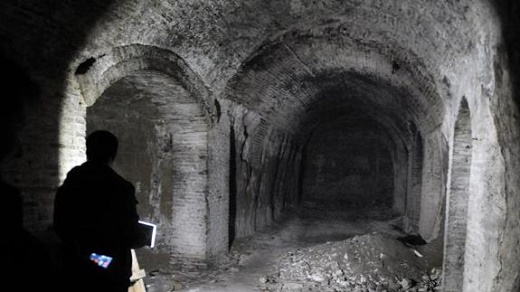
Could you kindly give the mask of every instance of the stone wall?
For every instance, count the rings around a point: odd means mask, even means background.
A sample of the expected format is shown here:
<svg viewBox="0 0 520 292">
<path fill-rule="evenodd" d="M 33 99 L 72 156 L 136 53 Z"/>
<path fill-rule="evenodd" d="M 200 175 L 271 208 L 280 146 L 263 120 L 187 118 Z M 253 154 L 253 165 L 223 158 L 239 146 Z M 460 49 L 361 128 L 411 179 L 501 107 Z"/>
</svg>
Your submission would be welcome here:
<svg viewBox="0 0 520 292">
<path fill-rule="evenodd" d="M 285 210 L 296 205 L 298 196 L 301 158 L 301 148 L 291 135 L 276 128 L 268 128 L 267 123 L 253 113 L 249 112 L 243 108 L 235 106 L 229 113 L 232 113 L 231 136 L 232 150 L 231 165 L 234 174 L 230 179 L 233 187 L 230 196 L 234 210 L 232 210 L 233 236 L 240 237 L 250 235 L 257 230 L 271 223 Z"/>
</svg>

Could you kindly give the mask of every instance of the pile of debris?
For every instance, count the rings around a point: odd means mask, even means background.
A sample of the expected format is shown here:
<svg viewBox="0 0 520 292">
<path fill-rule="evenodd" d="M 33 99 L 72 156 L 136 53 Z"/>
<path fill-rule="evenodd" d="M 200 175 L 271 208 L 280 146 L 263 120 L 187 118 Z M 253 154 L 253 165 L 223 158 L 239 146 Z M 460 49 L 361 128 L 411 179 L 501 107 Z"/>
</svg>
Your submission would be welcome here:
<svg viewBox="0 0 520 292">
<path fill-rule="evenodd" d="M 337 242 L 330 242 L 285 253 L 273 267 L 273 272 L 259 279 L 262 291 L 368 291 L 372 292 L 393 291 L 435 291 L 440 290 L 441 270 L 437 268 L 429 270 L 427 266 L 427 259 L 415 249 L 388 235 L 376 233 L 372 233 Z"/>
</svg>

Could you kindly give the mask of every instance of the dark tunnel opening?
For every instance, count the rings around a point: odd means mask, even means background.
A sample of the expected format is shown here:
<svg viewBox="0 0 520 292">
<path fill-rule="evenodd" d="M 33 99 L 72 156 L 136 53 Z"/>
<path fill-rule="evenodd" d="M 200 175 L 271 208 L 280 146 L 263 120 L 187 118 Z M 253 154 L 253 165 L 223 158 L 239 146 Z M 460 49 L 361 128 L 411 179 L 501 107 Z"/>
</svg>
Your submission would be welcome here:
<svg viewBox="0 0 520 292">
<path fill-rule="evenodd" d="M 325 219 L 331 211 L 344 212 L 340 216 L 348 217 L 349 213 L 353 221 L 358 218 L 370 220 L 394 219 L 393 225 L 407 234 L 418 235 L 421 216 L 423 170 L 425 155 L 424 143 L 418 119 L 418 109 L 412 108 L 406 102 L 411 98 L 405 91 L 391 86 L 383 81 L 351 73 L 334 74 L 326 73 L 308 81 L 320 88 L 303 113 L 298 116 L 299 122 L 296 133 L 303 141 L 299 201 L 301 207 L 320 206 Z"/>
<path fill-rule="evenodd" d="M 380 208 L 391 209 L 393 204 L 394 182 L 393 162 L 387 139 L 376 126 L 363 119 L 354 119 L 350 117 L 345 121 L 339 121 L 313 132 L 306 148 L 304 163 L 302 204 L 322 204 L 344 209 L 361 209 Z"/>
</svg>

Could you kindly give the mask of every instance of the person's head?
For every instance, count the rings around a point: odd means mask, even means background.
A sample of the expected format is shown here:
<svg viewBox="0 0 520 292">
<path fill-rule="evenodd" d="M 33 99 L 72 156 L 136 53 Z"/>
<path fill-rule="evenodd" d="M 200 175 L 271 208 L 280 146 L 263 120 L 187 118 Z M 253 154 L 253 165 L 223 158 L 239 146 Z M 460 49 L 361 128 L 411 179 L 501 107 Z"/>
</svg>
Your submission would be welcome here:
<svg viewBox="0 0 520 292">
<path fill-rule="evenodd" d="M 117 154 L 118 146 L 118 140 L 115 135 L 105 130 L 98 130 L 93 132 L 88 136 L 86 141 L 87 153 L 87 160 L 89 161 L 98 162 L 106 164 L 110 164 L 115 158 Z"/>
</svg>

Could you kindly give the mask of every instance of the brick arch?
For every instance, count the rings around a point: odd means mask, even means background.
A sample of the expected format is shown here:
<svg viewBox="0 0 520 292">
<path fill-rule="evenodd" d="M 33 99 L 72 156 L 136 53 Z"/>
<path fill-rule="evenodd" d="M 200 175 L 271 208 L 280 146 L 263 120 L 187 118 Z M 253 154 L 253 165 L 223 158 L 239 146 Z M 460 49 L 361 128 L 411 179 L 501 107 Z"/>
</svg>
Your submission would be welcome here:
<svg viewBox="0 0 520 292">
<path fill-rule="evenodd" d="M 353 94 L 330 100 L 334 108 L 354 102 L 369 103 L 381 109 L 392 108 L 395 126 L 403 139 L 416 150 L 413 157 L 402 158 L 411 161 L 409 166 L 413 174 L 403 180 L 413 181 L 405 191 L 415 198 L 409 200 L 409 209 L 420 208 L 407 211 L 414 221 L 410 229 L 419 233 L 429 241 L 439 236 L 438 228 L 442 223 L 441 211 L 446 181 L 444 165 L 439 162 L 447 159 L 446 147 L 440 129 L 447 112 L 433 70 L 424 64 L 415 52 L 389 40 L 386 44 L 379 44 L 376 40 L 358 38 L 348 35 L 331 35 L 326 27 L 313 30 L 314 35 L 296 30 L 289 32 L 262 46 L 247 59 L 227 84 L 223 96 L 245 108 L 250 116 L 258 117 L 250 121 L 246 156 L 253 165 L 259 165 L 271 132 L 305 133 L 310 123 L 305 119 L 315 120 L 309 114 L 311 108 L 319 116 L 324 114 L 312 108 L 321 102 L 328 91 L 348 92 L 353 86 L 358 88 Z M 408 127 L 409 122 L 414 123 L 418 133 L 411 133 Z M 305 137 L 294 135 L 297 143 L 305 143 Z M 381 119 L 381 115 L 372 115 L 374 119 Z"/>
<path fill-rule="evenodd" d="M 139 45 L 131 45 L 112 49 L 109 53 L 103 54 L 96 58 L 90 58 L 78 66 L 75 75 L 83 101 L 80 106 L 84 109 L 83 116 L 78 118 L 78 113 L 62 112 L 62 125 L 71 120 L 85 120 L 72 130 L 78 135 L 84 135 L 92 130 L 88 125 L 103 126 L 112 126 L 116 133 L 119 129 L 107 121 L 93 122 L 93 117 L 103 106 L 105 111 L 111 106 L 110 96 L 119 83 L 133 83 L 145 91 L 147 86 L 164 89 L 170 87 L 172 91 L 154 102 L 145 100 L 146 107 L 151 109 L 145 114 L 157 120 L 146 122 L 152 127 L 146 137 L 155 144 L 156 149 L 148 156 L 152 169 L 143 176 L 152 185 L 154 180 L 171 181 L 157 187 L 149 187 L 147 193 L 143 193 L 138 199 L 145 207 L 142 217 L 158 223 L 162 235 L 157 238 L 159 248 L 155 251 L 169 258 L 168 262 L 178 264 L 204 264 L 213 251 L 220 252 L 220 246 L 227 246 L 227 237 L 221 237 L 208 244 L 207 200 L 209 174 L 207 161 L 209 154 L 208 135 L 216 116 L 215 111 L 210 104 L 210 93 L 198 76 L 194 73 L 180 57 L 168 51 L 154 47 Z M 139 79 L 161 78 L 162 82 L 150 85 L 146 82 L 134 83 Z M 116 107 L 112 113 L 122 118 L 121 114 L 128 114 L 129 108 Z M 171 104 L 172 111 L 151 110 L 158 107 L 162 104 Z M 123 169 L 131 167 L 131 162 L 118 166 L 132 177 L 132 172 Z M 131 140 L 132 145 L 141 143 L 128 135 L 127 141 Z M 84 145 L 78 145 L 77 152 L 84 152 Z M 126 135 L 122 131 L 118 136 Z M 137 150 L 130 148 L 127 152 Z M 156 133 L 165 134 L 160 136 Z"/>
<path fill-rule="evenodd" d="M 88 106 L 92 105 L 101 94 L 113 83 L 132 72 L 137 71 L 151 70 L 161 72 L 171 76 L 180 82 L 184 88 L 190 92 L 192 96 L 204 106 L 209 122 L 213 122 L 216 117 L 216 110 L 213 106 L 214 102 L 210 100 L 211 95 L 209 90 L 198 75 L 194 72 L 184 60 L 176 54 L 168 50 L 156 47 L 136 44 L 112 48 L 109 52 L 102 53 L 97 57 L 90 57 L 85 59 L 77 68 L 75 74 L 78 83 L 85 103 Z"/>
<path fill-rule="evenodd" d="M 414 118 L 420 131 L 424 133 L 433 131 L 442 124 L 445 113 L 445 104 L 438 90 L 435 74 L 414 51 L 388 38 L 383 45 L 379 40 L 350 35 L 337 34 L 328 25 L 314 29 L 312 34 L 296 29 L 292 30 L 261 46 L 244 61 L 235 75 L 228 81 L 223 96 L 243 104 L 246 108 L 258 111 L 268 120 L 270 115 L 285 119 L 298 121 L 299 111 L 292 111 L 296 108 L 303 111 L 320 96 L 319 92 L 331 86 L 319 84 L 312 80 L 325 80 L 320 76 L 330 76 L 327 83 L 337 86 L 337 77 L 352 77 L 366 84 L 365 88 L 377 88 L 371 85 L 383 84 L 395 90 L 406 102 L 406 110 L 415 114 Z M 276 97 L 282 95 L 290 96 L 287 103 L 281 103 Z M 255 89 L 247 93 L 248 87 Z M 267 100 L 267 105 L 262 104 Z"/>
</svg>

